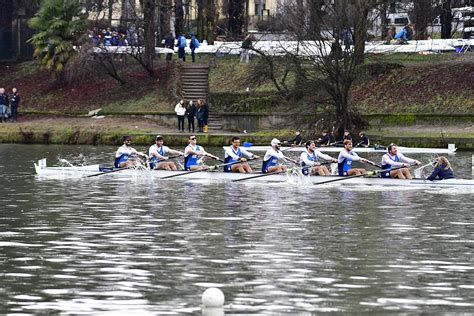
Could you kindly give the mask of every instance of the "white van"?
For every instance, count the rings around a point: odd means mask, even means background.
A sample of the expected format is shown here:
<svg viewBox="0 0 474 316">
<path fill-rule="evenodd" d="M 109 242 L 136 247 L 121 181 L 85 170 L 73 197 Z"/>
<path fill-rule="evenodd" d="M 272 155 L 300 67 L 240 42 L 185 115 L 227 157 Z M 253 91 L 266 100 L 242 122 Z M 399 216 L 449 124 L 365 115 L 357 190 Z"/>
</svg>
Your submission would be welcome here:
<svg viewBox="0 0 474 316">
<path fill-rule="evenodd" d="M 388 25 L 404 25 L 409 24 L 411 23 L 409 18 L 408 13 L 404 12 L 405 13 L 389 13 L 387 16 L 388 21 Z"/>
</svg>

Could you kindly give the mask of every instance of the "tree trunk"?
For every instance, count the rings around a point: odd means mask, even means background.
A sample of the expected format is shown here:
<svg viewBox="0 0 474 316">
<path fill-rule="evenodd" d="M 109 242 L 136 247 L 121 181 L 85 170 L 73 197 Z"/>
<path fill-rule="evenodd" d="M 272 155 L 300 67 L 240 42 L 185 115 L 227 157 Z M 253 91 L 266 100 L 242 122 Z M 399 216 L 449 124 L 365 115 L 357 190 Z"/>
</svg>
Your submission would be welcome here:
<svg viewBox="0 0 474 316">
<path fill-rule="evenodd" d="M 451 8 L 452 4 L 452 0 L 443 0 L 442 5 L 442 10 L 440 18 L 441 26 L 441 38 L 443 39 L 447 39 L 451 38 L 452 28 L 452 20 L 453 18 Z"/>
<path fill-rule="evenodd" d="M 156 12 L 156 8 L 154 0 L 143 0 L 143 14 L 144 36 L 145 51 L 144 54 L 144 62 L 146 66 L 148 72 L 152 77 L 154 74 L 153 63 L 155 56 L 155 38 Z"/>
<path fill-rule="evenodd" d="M 183 0 L 176 0 L 175 3 L 176 8 L 175 9 L 175 28 L 176 36 L 180 35 L 178 34 L 183 34 L 184 36 L 184 17 Z"/>
<path fill-rule="evenodd" d="M 309 40 L 320 40 L 321 37 L 322 16 L 323 10 L 322 12 L 322 7 L 325 0 L 308 0 L 309 12 L 309 25 L 308 29 L 307 36 Z"/>
<path fill-rule="evenodd" d="M 380 9 L 381 29 L 381 40 L 383 41 L 387 39 L 388 35 L 388 21 L 389 23 L 387 16 L 388 12 L 388 8 L 389 4 L 386 2 L 385 2 L 381 5 Z"/>
<path fill-rule="evenodd" d="M 367 33 L 367 24 L 368 24 L 367 20 L 369 11 L 368 8 L 361 5 L 355 9 L 354 26 L 354 31 L 353 35 L 354 43 L 354 47 L 355 61 L 356 65 L 363 64 L 364 62 L 365 44 Z"/>
<path fill-rule="evenodd" d="M 108 0 L 108 25 L 111 25 L 112 21 L 113 11 L 114 0 Z"/>
<path fill-rule="evenodd" d="M 215 34 L 216 30 L 216 0 L 208 0 L 208 4 L 207 9 L 204 30 L 203 40 L 206 39 L 208 43 L 208 44 L 213 45 L 214 43 Z"/>
<path fill-rule="evenodd" d="M 160 16 L 161 14 L 160 23 L 161 33 L 163 37 L 164 36 L 168 35 L 171 31 L 171 14 L 172 0 L 160 0 L 161 5 L 160 6 Z"/>
<path fill-rule="evenodd" d="M 244 12 L 245 0 L 229 0 L 228 11 L 228 31 L 234 36 L 240 37 L 242 34 L 242 30 L 244 21 Z"/>
<path fill-rule="evenodd" d="M 413 14 L 415 26 L 415 39 L 420 40 L 426 39 L 428 35 L 427 30 L 428 26 L 431 21 L 432 13 L 433 9 L 430 0 L 418 0 L 414 2 L 414 7 Z"/>
</svg>

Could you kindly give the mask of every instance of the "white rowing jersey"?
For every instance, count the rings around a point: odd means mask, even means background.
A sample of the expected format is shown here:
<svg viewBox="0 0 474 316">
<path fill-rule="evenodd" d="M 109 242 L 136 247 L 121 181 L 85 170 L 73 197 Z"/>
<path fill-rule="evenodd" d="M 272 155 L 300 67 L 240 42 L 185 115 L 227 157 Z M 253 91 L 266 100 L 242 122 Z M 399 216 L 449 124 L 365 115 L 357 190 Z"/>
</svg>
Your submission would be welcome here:
<svg viewBox="0 0 474 316">
<path fill-rule="evenodd" d="M 382 158 L 381 163 L 382 167 L 388 165 L 395 168 L 402 167 L 404 163 L 412 164 L 416 164 L 416 160 L 406 157 L 401 153 L 397 153 L 397 155 L 391 155 L 387 153 L 382 156 Z"/>
<path fill-rule="evenodd" d="M 155 157 L 159 159 L 160 160 L 162 160 L 164 157 L 169 151 L 169 147 L 165 146 L 164 145 L 159 147 L 155 144 L 149 147 L 149 157 Z"/>
<path fill-rule="evenodd" d="M 120 147 L 119 147 L 115 155 L 115 158 L 118 158 L 122 156 L 123 155 L 129 156 L 133 154 L 137 154 L 138 152 L 134 148 L 123 145 Z"/>
<path fill-rule="evenodd" d="M 318 149 L 313 151 L 315 152 L 311 153 L 307 150 L 305 150 L 300 156 L 300 162 L 302 165 L 309 166 L 313 166 L 317 164 L 318 160 L 318 158 L 321 158 L 329 161 L 333 159 L 332 157 L 326 154 L 321 153 Z"/>
<path fill-rule="evenodd" d="M 235 161 L 239 160 L 242 155 L 244 155 L 250 158 L 253 157 L 253 154 L 248 151 L 244 148 L 243 147 L 239 147 L 236 149 L 232 146 L 228 146 L 230 147 L 225 148 L 225 152 L 224 159 L 228 159 L 229 156 L 230 158 L 230 160 L 234 160 Z"/>
</svg>

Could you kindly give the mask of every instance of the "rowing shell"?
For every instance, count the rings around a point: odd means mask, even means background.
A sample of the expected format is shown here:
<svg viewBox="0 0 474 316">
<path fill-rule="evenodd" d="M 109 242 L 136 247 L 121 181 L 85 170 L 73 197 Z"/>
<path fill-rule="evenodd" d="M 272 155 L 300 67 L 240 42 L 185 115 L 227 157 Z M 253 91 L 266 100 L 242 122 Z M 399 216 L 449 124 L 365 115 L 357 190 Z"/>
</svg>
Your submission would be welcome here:
<svg viewBox="0 0 474 316">
<path fill-rule="evenodd" d="M 161 178 L 179 174 L 184 174 L 178 177 L 174 177 L 169 179 L 186 181 L 193 180 L 220 181 L 231 181 L 253 177 L 260 173 L 248 174 L 233 173 L 213 171 L 208 171 L 189 173 L 182 171 L 150 170 L 142 169 L 122 169 L 124 170 L 103 175 L 103 177 L 119 177 L 142 178 L 147 177 L 157 181 Z M 374 177 L 358 177 L 336 182 L 333 184 L 340 185 L 361 185 L 390 186 L 402 186 L 448 188 L 453 188 L 474 189 L 474 180 L 468 179 L 453 179 L 437 181 L 430 181 L 422 179 L 405 180 Z M 36 172 L 40 178 L 63 179 L 81 178 L 94 179 L 86 177 L 97 174 L 101 172 L 100 165 L 96 165 L 67 167 L 47 167 L 45 159 L 41 159 L 35 166 Z M 274 183 L 278 182 L 282 182 L 312 184 L 316 184 L 330 180 L 343 178 L 338 176 L 304 176 L 300 174 L 295 175 L 289 174 L 273 174 L 266 176 L 249 179 L 248 182 Z"/>
<path fill-rule="evenodd" d="M 457 149 L 454 144 L 449 144 L 447 148 L 435 148 L 407 147 L 397 146 L 399 152 L 406 154 L 414 153 L 437 154 L 454 154 Z M 366 148 L 361 147 L 357 147 L 352 149 L 352 151 L 360 153 L 386 153 L 388 149 L 378 149 L 372 147 Z M 281 147 L 280 150 L 287 152 L 301 152 L 305 150 L 305 146 L 297 146 L 295 147 Z M 261 152 L 269 150 L 272 147 L 268 146 L 252 146 L 244 148 L 250 151 Z M 339 153 L 343 148 L 341 147 L 318 147 L 317 149 L 322 152 L 335 152 Z"/>
</svg>

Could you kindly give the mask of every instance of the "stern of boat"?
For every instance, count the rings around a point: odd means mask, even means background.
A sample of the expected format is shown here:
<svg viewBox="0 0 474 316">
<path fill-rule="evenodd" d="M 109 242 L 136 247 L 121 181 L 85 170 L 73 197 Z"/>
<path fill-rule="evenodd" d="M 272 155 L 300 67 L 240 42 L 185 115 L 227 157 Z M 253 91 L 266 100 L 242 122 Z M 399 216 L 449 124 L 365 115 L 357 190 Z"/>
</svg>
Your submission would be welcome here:
<svg viewBox="0 0 474 316">
<path fill-rule="evenodd" d="M 46 158 L 45 158 L 38 160 L 36 164 L 34 162 L 35 170 L 38 175 L 41 174 L 41 170 L 45 168 L 46 168 L 47 165 Z"/>
</svg>

